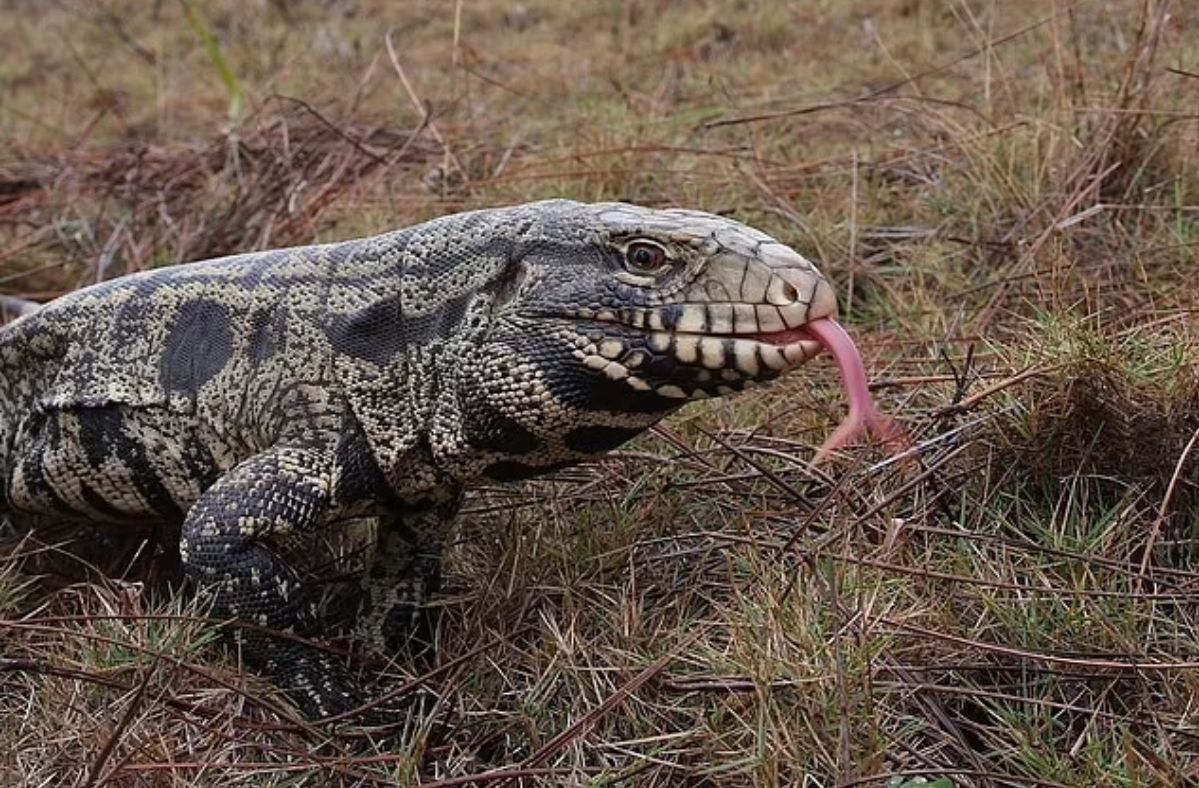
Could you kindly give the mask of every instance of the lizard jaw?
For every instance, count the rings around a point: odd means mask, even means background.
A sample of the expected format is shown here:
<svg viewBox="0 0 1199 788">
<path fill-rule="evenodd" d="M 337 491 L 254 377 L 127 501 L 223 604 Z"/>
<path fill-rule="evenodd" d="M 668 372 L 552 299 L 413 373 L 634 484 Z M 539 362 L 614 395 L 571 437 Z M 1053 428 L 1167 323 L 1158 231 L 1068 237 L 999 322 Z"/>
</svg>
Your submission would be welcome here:
<svg viewBox="0 0 1199 788">
<path fill-rule="evenodd" d="M 748 335 L 746 337 L 757 341 L 780 346 L 803 342 L 821 344 L 819 339 L 805 326 L 779 331 Z"/>
<path fill-rule="evenodd" d="M 746 335 L 734 335 L 734 338 L 745 338 L 762 344 L 780 348 L 788 365 L 779 371 L 784 372 L 804 363 L 820 353 L 826 347 L 824 342 L 805 326 L 778 331 Z M 820 318 L 821 321 L 829 318 Z"/>
</svg>

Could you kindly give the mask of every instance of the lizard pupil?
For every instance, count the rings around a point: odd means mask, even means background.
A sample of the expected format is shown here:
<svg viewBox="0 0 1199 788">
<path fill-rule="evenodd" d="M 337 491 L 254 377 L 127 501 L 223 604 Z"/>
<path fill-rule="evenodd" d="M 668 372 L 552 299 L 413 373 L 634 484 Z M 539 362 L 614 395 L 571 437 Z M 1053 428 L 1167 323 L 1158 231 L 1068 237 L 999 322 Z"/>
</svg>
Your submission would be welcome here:
<svg viewBox="0 0 1199 788">
<path fill-rule="evenodd" d="M 639 242 L 630 245 L 626 253 L 626 259 L 629 267 L 632 271 L 642 273 L 655 271 L 663 266 L 666 262 L 666 251 L 657 245 L 645 242 Z"/>
</svg>

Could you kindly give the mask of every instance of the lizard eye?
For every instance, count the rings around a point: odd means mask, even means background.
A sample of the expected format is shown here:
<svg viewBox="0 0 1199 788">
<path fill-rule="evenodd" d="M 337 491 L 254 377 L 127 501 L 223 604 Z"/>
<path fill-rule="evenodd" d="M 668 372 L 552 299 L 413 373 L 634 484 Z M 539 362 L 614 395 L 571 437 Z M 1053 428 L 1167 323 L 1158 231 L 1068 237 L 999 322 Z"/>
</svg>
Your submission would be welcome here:
<svg viewBox="0 0 1199 788">
<path fill-rule="evenodd" d="M 628 270 L 635 274 L 652 274 L 657 272 L 666 265 L 668 258 L 666 251 L 657 244 L 645 241 L 638 241 L 629 245 L 625 252 L 625 263 Z"/>
</svg>

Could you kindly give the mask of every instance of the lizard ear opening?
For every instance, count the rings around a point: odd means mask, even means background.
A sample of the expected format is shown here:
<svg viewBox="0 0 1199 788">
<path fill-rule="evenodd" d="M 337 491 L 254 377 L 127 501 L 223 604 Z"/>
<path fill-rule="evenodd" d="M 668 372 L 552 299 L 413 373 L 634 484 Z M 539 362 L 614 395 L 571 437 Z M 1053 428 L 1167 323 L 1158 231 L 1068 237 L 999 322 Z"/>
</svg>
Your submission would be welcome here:
<svg viewBox="0 0 1199 788">
<path fill-rule="evenodd" d="M 518 260 L 507 263 L 497 277 L 490 282 L 487 289 L 493 294 L 493 310 L 503 307 L 515 300 L 520 292 L 527 277 L 527 272 L 525 264 Z"/>
</svg>

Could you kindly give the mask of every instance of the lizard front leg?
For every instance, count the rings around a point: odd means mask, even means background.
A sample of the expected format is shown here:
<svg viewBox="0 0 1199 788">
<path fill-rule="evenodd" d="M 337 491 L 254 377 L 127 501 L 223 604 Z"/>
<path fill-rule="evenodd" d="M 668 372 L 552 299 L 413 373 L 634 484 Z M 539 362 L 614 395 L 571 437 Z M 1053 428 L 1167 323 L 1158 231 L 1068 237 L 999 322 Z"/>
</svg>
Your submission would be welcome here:
<svg viewBox="0 0 1199 788">
<path fill-rule="evenodd" d="M 441 554 L 446 533 L 461 504 L 461 496 L 455 492 L 443 501 L 408 511 L 402 511 L 380 521 L 376 548 L 372 563 L 362 580 L 364 599 L 357 626 L 357 635 L 379 651 L 389 654 L 400 652 L 425 661 L 430 661 L 435 649 L 438 609 L 428 604 L 429 598 L 441 588 Z"/>
<path fill-rule="evenodd" d="M 188 512 L 182 529 L 180 552 L 187 572 L 211 600 L 213 616 L 233 618 L 268 629 L 308 636 L 314 629 L 315 611 L 303 595 L 296 572 L 277 558 L 271 542 L 310 531 L 331 521 L 338 512 L 334 500 L 339 471 L 334 453 L 321 449 L 279 446 L 241 462 L 205 491 Z M 308 716 L 338 715 L 360 704 L 362 697 L 344 664 L 307 646 L 254 630 L 241 632 L 243 653 L 247 661 L 270 672 L 276 682 L 292 696 Z"/>
</svg>

